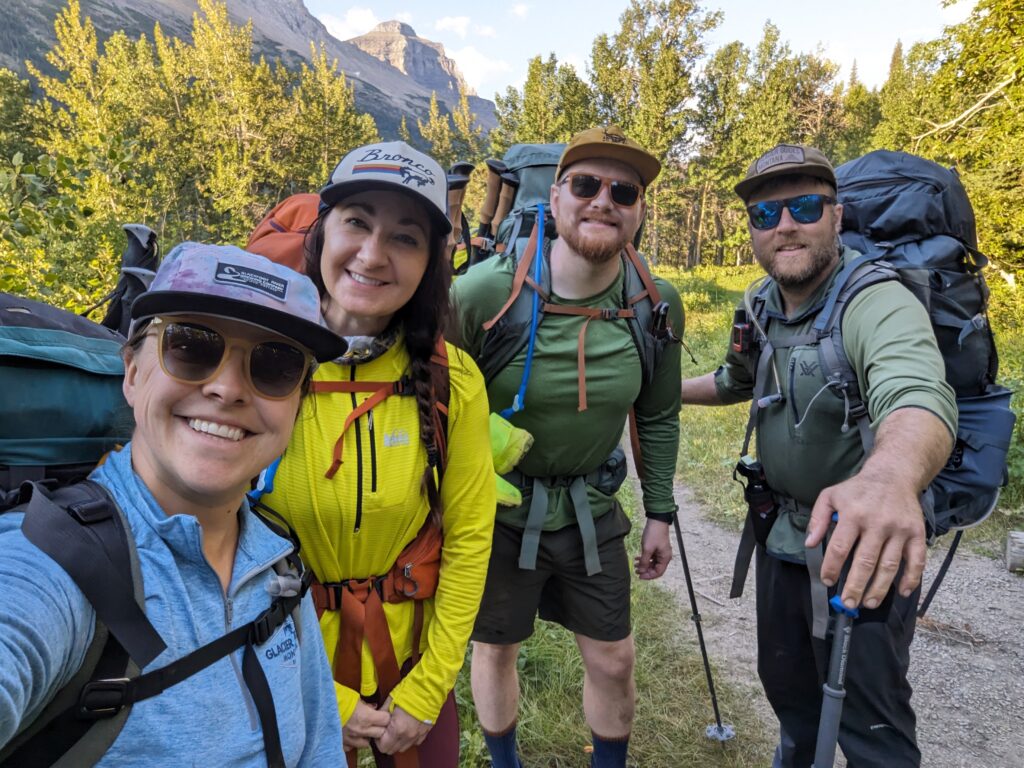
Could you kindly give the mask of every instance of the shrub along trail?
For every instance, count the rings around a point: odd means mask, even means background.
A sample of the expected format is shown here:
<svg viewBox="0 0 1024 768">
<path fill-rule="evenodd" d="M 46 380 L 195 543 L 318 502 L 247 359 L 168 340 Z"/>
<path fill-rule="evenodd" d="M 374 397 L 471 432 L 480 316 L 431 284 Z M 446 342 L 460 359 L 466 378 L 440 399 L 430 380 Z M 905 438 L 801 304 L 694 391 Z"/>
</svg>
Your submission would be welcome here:
<svg viewBox="0 0 1024 768">
<path fill-rule="evenodd" d="M 928 768 L 1018 768 L 1024 764 L 1024 726 L 1021 713 L 1024 702 L 1024 579 L 1006 571 L 1002 556 L 992 558 L 967 552 L 962 545 L 926 617 L 918 623 L 910 670 L 924 766 Z M 742 599 L 730 600 L 728 594 L 738 534 L 709 520 L 686 487 L 677 482 L 676 499 L 680 507 L 683 535 L 706 640 L 718 679 L 750 697 L 763 722 L 748 723 L 723 710 L 723 720 L 731 721 L 740 735 L 776 725 L 757 678 L 756 665 L 753 572 Z M 682 568 L 676 555 L 661 583 L 677 593 L 680 606 L 689 615 L 690 611 Z M 926 589 L 946 552 L 947 538 L 931 551 L 925 580 Z M 692 627 L 688 629 L 695 649 L 697 638 Z"/>
</svg>

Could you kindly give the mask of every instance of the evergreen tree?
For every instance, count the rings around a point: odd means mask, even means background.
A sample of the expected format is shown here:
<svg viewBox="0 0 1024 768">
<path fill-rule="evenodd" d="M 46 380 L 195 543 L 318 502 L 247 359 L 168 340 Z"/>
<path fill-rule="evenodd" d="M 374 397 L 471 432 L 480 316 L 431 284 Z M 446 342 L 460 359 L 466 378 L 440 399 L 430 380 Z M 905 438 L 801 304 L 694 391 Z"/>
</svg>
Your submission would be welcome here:
<svg viewBox="0 0 1024 768">
<path fill-rule="evenodd" d="M 428 145 L 428 153 L 443 167 L 448 168 L 455 160 L 456 150 L 454 144 L 454 135 L 448 113 L 441 111 L 436 92 L 432 92 L 427 122 L 417 119 L 418 130 Z"/>
<path fill-rule="evenodd" d="M 300 68 L 297 84 L 292 91 L 291 108 L 286 120 L 290 141 L 287 154 L 282 160 L 285 184 L 278 196 L 283 197 L 296 192 L 319 188 L 326 182 L 337 163 L 352 148 L 380 140 L 372 115 L 358 113 L 355 106 L 354 90 L 338 67 L 338 60 L 329 60 L 323 44 L 318 49 L 311 44 L 311 66 L 303 63 Z M 405 128 L 405 116 L 401 126 Z"/>
<path fill-rule="evenodd" d="M 460 91 L 459 106 L 452 114 L 453 132 L 452 141 L 454 160 L 475 163 L 481 161 L 484 142 L 483 129 L 477 122 L 477 115 L 470 110 L 467 93 Z"/>
</svg>

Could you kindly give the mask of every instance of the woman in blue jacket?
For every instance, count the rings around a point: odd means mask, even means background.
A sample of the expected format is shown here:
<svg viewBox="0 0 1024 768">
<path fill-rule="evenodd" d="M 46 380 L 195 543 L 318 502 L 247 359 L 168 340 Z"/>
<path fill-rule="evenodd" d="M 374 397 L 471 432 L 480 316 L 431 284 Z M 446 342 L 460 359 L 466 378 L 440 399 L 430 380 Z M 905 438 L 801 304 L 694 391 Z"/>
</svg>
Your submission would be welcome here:
<svg viewBox="0 0 1024 768">
<path fill-rule="evenodd" d="M 236 248 L 184 243 L 167 255 L 150 289 L 132 307 L 133 327 L 125 350 L 124 394 L 137 422 L 132 440 L 90 475 L 119 505 L 134 543 L 144 590 L 145 615 L 167 647 L 143 667 L 143 674 L 159 670 L 237 629 L 239 646 L 188 677 L 166 674 L 167 689 L 152 697 L 138 696 L 113 743 L 91 756 L 74 755 L 73 765 L 338 766 L 343 759 L 340 728 L 331 676 L 313 608 L 308 595 L 263 629 L 245 629 L 269 609 L 275 596 L 298 593 L 301 580 L 283 565 L 293 546 L 252 515 L 245 497 L 251 478 L 285 450 L 316 360 L 329 360 L 344 352 L 344 343 L 322 325 L 317 291 L 304 276 Z M 20 513 L 0 514 L 0 750 L 33 721 L 80 669 L 93 638 L 96 612 L 68 573 L 26 538 Z M 126 688 L 136 693 L 144 686 L 131 681 Z M 119 681 L 106 685 L 121 696 Z"/>
</svg>

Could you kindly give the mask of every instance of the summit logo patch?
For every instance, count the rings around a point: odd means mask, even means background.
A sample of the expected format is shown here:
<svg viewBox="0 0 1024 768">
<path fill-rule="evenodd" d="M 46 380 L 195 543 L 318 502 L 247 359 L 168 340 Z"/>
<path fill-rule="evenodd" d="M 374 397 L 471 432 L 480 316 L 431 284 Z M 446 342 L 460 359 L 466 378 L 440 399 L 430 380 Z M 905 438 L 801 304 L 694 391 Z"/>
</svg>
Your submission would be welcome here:
<svg viewBox="0 0 1024 768">
<path fill-rule="evenodd" d="M 782 145 L 762 155 L 757 161 L 755 169 L 758 174 L 770 168 L 780 164 L 802 164 L 805 160 L 804 150 L 799 147 L 786 145 Z"/>
<path fill-rule="evenodd" d="M 286 301 L 288 286 L 288 281 L 269 273 L 233 264 L 218 262 L 214 279 L 216 283 L 241 286 L 248 289 L 262 293 L 282 302 Z"/>
</svg>

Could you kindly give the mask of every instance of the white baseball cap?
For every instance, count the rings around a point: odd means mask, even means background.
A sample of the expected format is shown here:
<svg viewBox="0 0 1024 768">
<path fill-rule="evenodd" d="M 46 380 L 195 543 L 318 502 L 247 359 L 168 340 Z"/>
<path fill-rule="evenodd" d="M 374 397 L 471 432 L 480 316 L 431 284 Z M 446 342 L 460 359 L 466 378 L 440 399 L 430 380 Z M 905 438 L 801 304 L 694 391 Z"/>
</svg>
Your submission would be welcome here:
<svg viewBox="0 0 1024 768">
<path fill-rule="evenodd" d="M 409 195 L 424 206 L 431 220 L 438 228 L 440 234 L 446 235 L 453 229 L 447 214 L 447 176 L 441 166 L 432 158 L 401 141 L 392 141 L 362 146 L 348 153 L 335 168 L 328 184 L 319 192 L 322 203 L 330 207 L 346 197 L 362 191 L 377 189 L 398 191 Z"/>
</svg>

